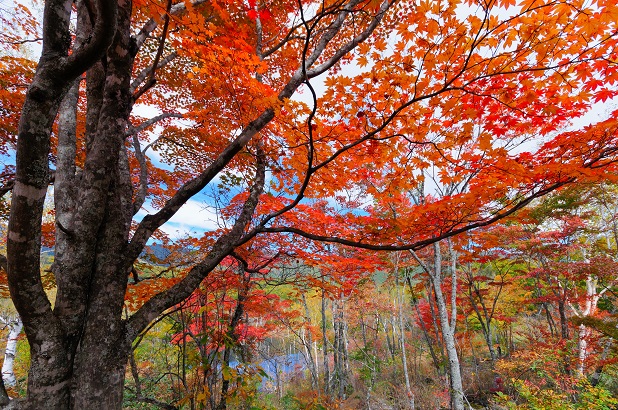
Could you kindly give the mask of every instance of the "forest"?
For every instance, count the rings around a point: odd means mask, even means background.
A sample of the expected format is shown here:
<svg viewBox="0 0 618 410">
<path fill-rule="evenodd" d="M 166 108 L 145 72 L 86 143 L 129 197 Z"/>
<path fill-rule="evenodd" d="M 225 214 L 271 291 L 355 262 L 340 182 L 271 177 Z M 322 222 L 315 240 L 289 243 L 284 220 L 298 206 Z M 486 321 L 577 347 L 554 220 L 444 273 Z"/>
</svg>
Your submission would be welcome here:
<svg viewBox="0 0 618 410">
<path fill-rule="evenodd" d="M 26 0 L 3 0 L 0 4 L 0 344 L 3 351 L 0 406 L 9 409 L 208 409 L 212 410 L 449 409 L 618 409 L 618 44 L 618 4 L 613 0 Z"/>
</svg>

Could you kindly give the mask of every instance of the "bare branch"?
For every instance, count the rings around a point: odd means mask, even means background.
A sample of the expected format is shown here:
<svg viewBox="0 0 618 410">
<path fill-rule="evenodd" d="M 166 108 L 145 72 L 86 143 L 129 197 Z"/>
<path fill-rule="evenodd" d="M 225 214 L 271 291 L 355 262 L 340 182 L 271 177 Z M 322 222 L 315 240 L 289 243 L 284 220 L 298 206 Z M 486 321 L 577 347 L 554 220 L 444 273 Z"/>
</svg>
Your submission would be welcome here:
<svg viewBox="0 0 618 410">
<path fill-rule="evenodd" d="M 142 70 L 133 81 L 130 88 L 130 93 L 134 95 L 134 99 L 138 98 L 142 95 L 134 92 L 141 83 L 145 81 L 149 73 L 153 70 L 154 64 L 153 65 Z M 156 69 L 159 69 L 165 66 L 170 62 L 174 60 L 179 54 L 175 51 L 170 54 L 159 61 L 156 66 Z"/>
<path fill-rule="evenodd" d="M 15 45 L 20 45 L 33 42 L 42 42 L 42 40 L 44 39 L 36 37 L 38 38 L 19 40 L 21 41 L 11 41 L 7 42 L 8 44 Z M 2 34 L 2 36 L 7 36 L 3 34 Z"/>
<path fill-rule="evenodd" d="M 181 118 L 185 117 L 179 113 L 168 112 L 170 113 L 164 113 L 154 117 L 144 122 L 136 127 L 130 127 L 128 131 L 126 137 L 136 135 L 143 131 L 147 128 L 157 123 L 158 122 L 168 118 Z"/>
<path fill-rule="evenodd" d="M 133 133 L 133 140 L 134 150 L 135 156 L 138 161 L 140 167 L 139 184 L 138 192 L 133 204 L 133 215 L 135 215 L 141 208 L 144 203 L 147 194 L 148 186 L 148 173 L 145 156 L 141 149 L 140 143 L 138 137 L 138 133 Z"/>
<path fill-rule="evenodd" d="M 151 18 L 142 28 L 135 38 L 136 44 L 138 51 L 142 46 L 150 34 L 155 30 L 158 25 L 157 19 Z M 169 11 L 168 15 L 175 16 L 173 15 L 178 15 L 186 11 L 186 5 L 183 1 L 172 6 Z M 194 7 L 207 2 L 208 0 L 196 0 L 191 3 Z"/>
<path fill-rule="evenodd" d="M 149 77 L 145 84 L 132 96 L 133 103 L 134 102 L 156 83 L 155 74 L 159 64 L 159 61 L 163 52 L 168 32 L 169 23 L 170 17 L 170 12 L 172 4 L 172 0 L 168 0 L 164 20 L 163 31 L 159 40 L 159 45 L 153 62 L 150 68 Z"/>
</svg>

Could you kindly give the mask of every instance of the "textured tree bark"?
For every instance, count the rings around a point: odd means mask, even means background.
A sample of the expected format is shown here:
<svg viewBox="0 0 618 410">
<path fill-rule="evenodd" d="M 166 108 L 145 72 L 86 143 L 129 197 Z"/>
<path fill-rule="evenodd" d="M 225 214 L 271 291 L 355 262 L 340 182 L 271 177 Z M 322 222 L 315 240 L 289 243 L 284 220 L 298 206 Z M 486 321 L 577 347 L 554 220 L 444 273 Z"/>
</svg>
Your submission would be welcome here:
<svg viewBox="0 0 618 410">
<path fill-rule="evenodd" d="M 327 396 L 331 390 L 330 387 L 330 369 L 328 357 L 328 345 L 327 328 L 327 324 L 326 307 L 327 301 L 324 288 L 323 287 L 321 295 L 321 323 L 322 333 L 323 355 L 324 379 L 324 391 Z"/>
<path fill-rule="evenodd" d="M 348 384 L 349 384 L 348 375 L 348 356 L 346 332 L 347 324 L 344 313 L 344 297 L 342 296 L 337 300 L 332 300 L 334 338 L 333 345 L 333 358 L 332 385 L 332 390 L 338 398 L 345 398 Z"/>
<path fill-rule="evenodd" d="M 52 0 L 45 3 L 43 31 L 44 38 L 42 54 L 34 79 L 27 92 L 19 127 L 16 158 L 16 181 L 12 199 L 7 246 L 8 274 L 9 286 L 14 303 L 22 319 L 30 345 L 31 363 L 28 381 L 28 396 L 25 408 L 68 408 L 70 401 L 70 385 L 72 358 L 60 317 L 54 313 L 43 289 L 40 278 L 41 219 L 49 178 L 48 159 L 51 129 L 61 101 L 74 79 L 102 56 L 115 34 L 117 5 L 113 2 L 99 1 L 93 2 L 96 20 L 92 30 L 90 42 L 68 54 L 70 43 L 69 22 L 72 2 L 65 0 Z"/>
</svg>

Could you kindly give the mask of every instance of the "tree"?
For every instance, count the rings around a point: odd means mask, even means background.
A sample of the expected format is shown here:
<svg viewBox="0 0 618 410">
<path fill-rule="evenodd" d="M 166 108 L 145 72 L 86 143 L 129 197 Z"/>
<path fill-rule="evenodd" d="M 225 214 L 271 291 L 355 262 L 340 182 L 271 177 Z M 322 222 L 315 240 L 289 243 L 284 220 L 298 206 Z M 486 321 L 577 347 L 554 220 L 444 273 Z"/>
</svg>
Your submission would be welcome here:
<svg viewBox="0 0 618 410">
<path fill-rule="evenodd" d="M 592 180 L 614 169 L 616 116 L 587 128 L 552 135 L 569 120 L 585 113 L 593 102 L 609 99 L 616 94 L 616 6 L 612 0 L 600 0 L 588 5 L 565 2 L 469 2 L 470 12 L 460 12 L 458 1 L 423 2 L 356 0 L 269 2 L 226 0 L 163 1 L 47 0 L 42 23 L 42 53 L 21 107 L 13 177 L 7 249 L 9 288 L 30 344 L 31 360 L 25 408 L 120 408 L 126 365 L 133 341 L 158 315 L 187 298 L 222 260 L 260 235 L 300 235 L 309 239 L 380 250 L 417 249 L 463 231 L 491 223 L 527 205 L 531 200 L 575 180 Z M 160 282 L 154 295 L 123 317 L 123 308 L 129 274 L 148 241 L 186 202 L 219 180 L 236 194 L 221 215 L 222 227 L 196 242 L 202 254 L 177 281 Z M 447 198 L 409 207 L 396 218 L 385 218 L 381 208 L 401 199 L 399 192 L 419 182 L 416 176 L 433 161 L 447 166 L 441 182 L 466 181 L 467 190 Z M 52 306 L 43 289 L 39 269 L 44 202 L 50 182 L 54 182 L 56 299 Z M 324 199 L 360 189 L 378 200 L 373 208 L 342 201 L 355 209 L 329 206 Z M 537 155 L 509 153 L 516 140 L 553 135 Z M 137 101 L 160 110 L 160 114 L 144 121 L 132 113 Z M 340 74 L 344 62 L 355 62 L 362 70 L 356 77 Z M 311 81 L 326 72 L 326 92 L 318 97 Z M 290 99 L 302 87 L 310 93 L 310 105 Z M 156 123 L 163 128 L 155 140 L 146 142 L 146 129 Z M 157 164 L 147 153 L 155 147 L 168 167 Z M 136 215 L 145 204 L 154 209 L 140 220 Z M 391 184 L 373 184 L 373 180 L 387 178 Z"/>
<path fill-rule="evenodd" d="M 444 281 L 442 253 L 439 241 L 433 244 L 433 263 L 429 266 L 425 263 L 413 252 L 412 255 L 422 268 L 424 272 L 428 274 L 435 296 L 438 314 L 441 335 L 444 341 L 445 348 L 448 361 L 449 385 L 451 408 L 458 410 L 464 410 L 465 400 L 461 373 L 460 360 L 457 352 L 455 335 L 457 320 L 457 306 L 456 302 L 457 290 L 457 268 L 456 253 L 450 240 L 449 239 L 448 244 L 449 269 L 451 276 L 451 284 L 450 297 L 448 298 L 444 295 L 442 288 Z M 450 300 L 450 311 L 446 301 Z"/>
<path fill-rule="evenodd" d="M 497 322 L 512 323 L 517 304 L 512 300 L 505 304 L 503 292 L 516 297 L 516 292 L 508 289 L 514 285 L 514 276 L 518 274 L 517 265 L 512 259 L 513 251 L 509 249 L 518 238 L 515 228 L 515 239 L 510 233 L 509 226 L 495 225 L 491 228 L 483 230 L 470 236 L 468 244 L 463 250 L 461 259 L 464 278 L 463 284 L 467 301 L 466 312 L 480 327 L 485 340 L 492 364 L 503 354 L 508 354 L 508 350 L 502 352 L 499 346 L 497 351 L 495 343 L 498 343 L 498 335 Z M 509 348 L 508 340 L 505 340 L 507 349 Z"/>
</svg>

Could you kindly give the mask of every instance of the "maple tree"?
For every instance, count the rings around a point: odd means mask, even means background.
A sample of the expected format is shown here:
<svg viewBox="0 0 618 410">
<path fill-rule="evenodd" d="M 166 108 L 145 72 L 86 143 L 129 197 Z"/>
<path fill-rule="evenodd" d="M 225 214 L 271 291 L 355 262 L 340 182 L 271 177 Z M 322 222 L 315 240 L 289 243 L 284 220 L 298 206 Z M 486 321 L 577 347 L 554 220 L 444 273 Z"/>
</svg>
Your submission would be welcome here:
<svg viewBox="0 0 618 410">
<path fill-rule="evenodd" d="M 225 0 L 163 1 L 87 1 L 47 0 L 42 21 L 42 53 L 34 72 L 32 63 L 4 53 L 0 69 L 18 77 L 9 84 L 31 82 L 25 93 L 17 85 L 1 95 L 3 118 L 20 118 L 15 145 L 14 121 L 0 122 L 2 149 L 16 156 L 15 170 L 7 169 L 3 192 L 12 191 L 7 246 L 9 288 L 31 346 L 26 408 L 120 408 L 125 371 L 133 341 L 161 313 L 187 299 L 225 258 L 248 247 L 257 236 L 282 247 L 297 237 L 376 250 L 415 250 L 464 231 L 493 223 L 545 194 L 574 181 L 593 181 L 615 175 L 616 115 L 590 126 L 563 132 L 569 121 L 586 113 L 594 103 L 616 96 L 616 20 L 618 9 L 613 0 L 579 1 L 428 1 L 351 0 L 282 2 Z M 177 277 L 152 280 L 136 306 L 124 313 L 129 277 L 149 240 L 192 198 L 219 181 L 232 197 L 219 214 L 221 227 L 192 242 L 200 253 Z M 44 291 L 40 271 L 41 236 L 55 235 L 54 274 L 58 290 L 53 305 Z M 430 169 L 439 169 L 439 182 L 460 187 L 450 195 L 414 203 L 406 192 L 416 188 Z M 23 19 L 18 40 L 3 38 L 3 48 L 31 39 L 33 19 Z M 43 224 L 45 197 L 53 181 L 54 225 Z M 512 151 L 525 139 L 546 138 L 537 153 Z M 141 118 L 133 112 L 138 103 L 160 110 L 153 118 Z M 316 94 L 315 79 L 324 74 L 325 93 Z M 293 98 L 301 88 L 309 98 L 309 104 Z M 357 66 L 358 74 L 345 73 L 345 64 Z M 142 207 L 151 211 L 140 219 Z"/>
</svg>

